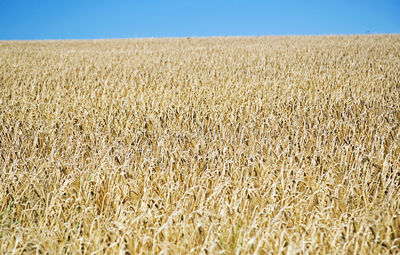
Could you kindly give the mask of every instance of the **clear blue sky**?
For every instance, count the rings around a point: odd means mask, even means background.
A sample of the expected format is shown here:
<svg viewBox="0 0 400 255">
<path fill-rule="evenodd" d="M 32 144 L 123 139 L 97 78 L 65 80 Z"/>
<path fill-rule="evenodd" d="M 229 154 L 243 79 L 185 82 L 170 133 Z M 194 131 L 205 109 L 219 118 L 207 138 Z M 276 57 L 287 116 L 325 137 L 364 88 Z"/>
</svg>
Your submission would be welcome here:
<svg viewBox="0 0 400 255">
<path fill-rule="evenodd" d="M 300 1 L 288 0 L 279 1 L 233 0 L 163 1 L 149 0 L 137 1 L 117 0 L 111 1 L 95 0 L 0 0 L 0 40 L 31 39 L 68 39 L 162 37 L 210 36 L 260 35 L 315 34 L 348 34 L 379 33 L 400 33 L 400 0 L 353 1 L 337 0 Z"/>
</svg>

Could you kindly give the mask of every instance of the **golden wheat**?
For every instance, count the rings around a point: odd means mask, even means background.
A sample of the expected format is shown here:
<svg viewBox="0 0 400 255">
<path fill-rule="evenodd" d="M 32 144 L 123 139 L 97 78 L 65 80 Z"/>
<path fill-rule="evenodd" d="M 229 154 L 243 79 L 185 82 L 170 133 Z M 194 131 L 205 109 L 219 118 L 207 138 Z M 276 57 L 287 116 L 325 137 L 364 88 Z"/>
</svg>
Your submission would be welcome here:
<svg viewBox="0 0 400 255">
<path fill-rule="evenodd" d="M 362 36 L 331 36 L 157 39 L 72 41 L 0 42 L 0 253 L 101 254 L 131 253 L 195 254 L 282 253 L 343 254 L 400 253 L 400 35 L 368 35 Z"/>
</svg>

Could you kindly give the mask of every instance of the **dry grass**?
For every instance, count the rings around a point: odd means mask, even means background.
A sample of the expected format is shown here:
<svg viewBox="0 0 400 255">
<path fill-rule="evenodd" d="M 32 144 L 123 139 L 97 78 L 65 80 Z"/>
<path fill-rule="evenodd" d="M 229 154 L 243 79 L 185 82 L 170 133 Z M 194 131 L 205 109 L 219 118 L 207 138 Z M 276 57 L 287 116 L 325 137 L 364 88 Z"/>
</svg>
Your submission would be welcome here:
<svg viewBox="0 0 400 255">
<path fill-rule="evenodd" d="M 223 38 L 154 39 L 87 41 L 0 42 L 0 253 L 108 253 L 190 253 L 194 254 L 275 253 L 357 254 L 380 253 L 400 253 L 400 35 L 371 35 L 365 36 Z"/>
</svg>

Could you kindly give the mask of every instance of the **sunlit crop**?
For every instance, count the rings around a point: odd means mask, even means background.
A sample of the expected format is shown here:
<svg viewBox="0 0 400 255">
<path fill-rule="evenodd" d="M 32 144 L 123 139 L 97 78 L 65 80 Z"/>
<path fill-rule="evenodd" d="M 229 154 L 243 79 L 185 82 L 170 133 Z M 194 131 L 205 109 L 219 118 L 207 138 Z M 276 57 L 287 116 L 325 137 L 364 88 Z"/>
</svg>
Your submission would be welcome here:
<svg viewBox="0 0 400 255">
<path fill-rule="evenodd" d="M 197 254 L 300 253 L 333 254 L 387 254 L 400 252 L 400 35 L 367 35 L 357 36 L 258 37 L 61 41 L 0 41 L 0 254 L 24 253 L 51 254 L 119 254 Z"/>
</svg>

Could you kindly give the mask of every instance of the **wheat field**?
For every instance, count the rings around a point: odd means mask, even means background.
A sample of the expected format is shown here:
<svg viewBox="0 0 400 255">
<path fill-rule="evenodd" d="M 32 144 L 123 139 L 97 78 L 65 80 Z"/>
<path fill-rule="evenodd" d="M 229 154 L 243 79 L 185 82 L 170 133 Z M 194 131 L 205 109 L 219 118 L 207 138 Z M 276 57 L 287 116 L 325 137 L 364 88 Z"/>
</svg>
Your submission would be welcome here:
<svg viewBox="0 0 400 255">
<path fill-rule="evenodd" d="M 384 254 L 400 253 L 400 34 L 389 35 L 241 37 L 47 41 L 0 41 L 0 254 Z"/>
</svg>

